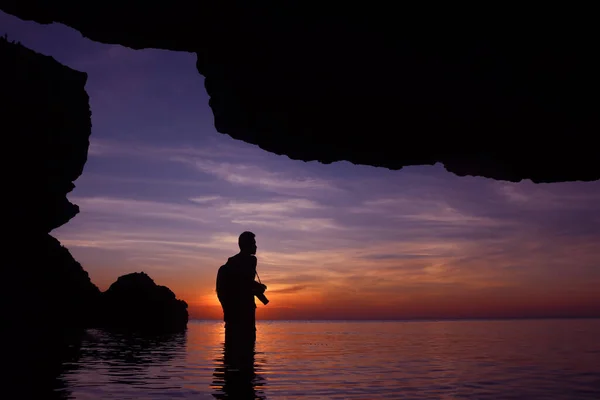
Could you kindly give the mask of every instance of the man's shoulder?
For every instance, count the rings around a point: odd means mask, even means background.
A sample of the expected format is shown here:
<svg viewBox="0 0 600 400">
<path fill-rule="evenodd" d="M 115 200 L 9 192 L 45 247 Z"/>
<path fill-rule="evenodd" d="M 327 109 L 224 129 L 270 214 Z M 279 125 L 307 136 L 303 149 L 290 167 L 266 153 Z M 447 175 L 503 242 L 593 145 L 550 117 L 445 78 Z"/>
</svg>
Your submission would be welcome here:
<svg viewBox="0 0 600 400">
<path fill-rule="evenodd" d="M 229 257 L 227 261 L 221 266 L 220 266 L 218 270 L 218 274 L 225 274 L 236 269 L 240 264 L 240 260 L 237 259 L 236 256 L 231 256 L 233 257 Z"/>
<path fill-rule="evenodd" d="M 229 258 L 227 264 L 233 265 L 238 264 L 252 264 L 256 265 L 257 261 L 256 257 L 257 256 L 240 253 L 237 254 Z"/>
<path fill-rule="evenodd" d="M 257 259 L 256 256 L 252 255 L 246 255 L 244 259 L 244 262 L 252 267 L 256 267 L 257 263 Z"/>
</svg>

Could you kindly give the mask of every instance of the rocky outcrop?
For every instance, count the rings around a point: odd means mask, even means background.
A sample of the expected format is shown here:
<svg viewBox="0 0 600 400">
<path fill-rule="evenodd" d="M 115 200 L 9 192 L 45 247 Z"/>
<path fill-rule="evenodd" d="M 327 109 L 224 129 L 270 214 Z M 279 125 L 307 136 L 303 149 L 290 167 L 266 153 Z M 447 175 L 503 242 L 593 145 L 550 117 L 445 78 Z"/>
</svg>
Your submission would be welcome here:
<svg viewBox="0 0 600 400">
<path fill-rule="evenodd" d="M 77 214 L 79 208 L 67 200 L 66 195 L 74 187 L 73 182 L 81 173 L 86 160 L 91 124 L 88 96 L 85 91 L 86 74 L 71 69 L 46 56 L 37 53 L 5 38 L 0 38 L 0 129 L 2 141 L 0 163 L 2 174 L 2 255 L 0 261 L 3 283 L 0 293 L 0 306 L 2 322 L 2 343 L 6 344 L 3 355 L 7 381 L 20 392 L 13 398 L 42 398 L 43 396 L 25 394 L 26 390 L 33 387 L 40 389 L 54 384 L 52 378 L 60 373 L 62 361 L 71 356 L 72 339 L 78 336 L 82 328 L 94 322 L 100 292 L 81 266 L 57 240 L 48 234 L 53 228 L 60 226 Z"/>
<path fill-rule="evenodd" d="M 187 303 L 182 300 L 178 300 L 173 292 L 167 287 L 158 285 L 144 272 L 127 274 L 120 277 L 112 284 L 106 292 L 102 293 L 101 317 L 99 323 L 100 327 L 144 331 L 178 332 L 185 329 L 188 321 Z"/>
<path fill-rule="evenodd" d="M 63 224 L 78 212 L 78 207 L 67 200 L 66 195 L 74 187 L 73 182 L 81 173 L 86 160 L 91 126 L 88 97 L 85 91 L 86 74 L 62 65 L 50 57 L 41 55 L 17 43 L 0 38 L 0 122 L 4 153 L 1 159 L 3 175 L 3 228 L 5 234 L 2 268 L 6 281 L 2 293 L 7 316 L 16 326 L 37 319 L 53 327 L 82 326 L 87 323 L 99 293 L 98 289 L 90 280 L 88 275 L 59 242 L 48 234 L 50 230 Z"/>
<path fill-rule="evenodd" d="M 2 255 L 0 266 L 4 285 L 0 291 L 1 341 L 6 345 L 3 354 L 6 381 L 12 383 L 4 390 L 10 398 L 46 398 L 57 389 L 62 389 L 60 379 L 56 379 L 64 370 L 64 362 L 76 358 L 83 328 L 101 325 L 104 310 L 103 295 L 91 281 L 87 272 L 49 232 L 65 223 L 78 213 L 78 207 L 67 200 L 66 196 L 74 187 L 73 183 L 82 172 L 87 156 L 91 123 L 88 97 L 85 91 L 86 74 L 66 67 L 50 57 L 39 54 L 19 44 L 0 37 L 0 128 L 3 152 L 0 163 L 2 172 L 3 224 Z M 166 304 L 175 296 L 164 287 L 155 293 Z"/>
<path fill-rule="evenodd" d="M 10 327 L 18 329 L 26 325 L 43 326 L 47 334 L 50 329 L 68 329 L 88 326 L 94 322 L 96 311 L 100 297 L 100 291 L 91 281 L 88 274 L 59 241 L 47 234 L 25 235 L 10 235 L 14 242 L 3 254 L 3 278 L 6 283 L 2 288 L 3 319 Z"/>
<path fill-rule="evenodd" d="M 563 6 L 493 8 L 485 3 L 479 6 L 438 5 L 421 10 L 391 3 L 384 5 L 347 4 L 329 10 L 320 3 L 300 2 L 126 2 L 88 1 L 84 7 L 72 1 L 0 0 L 0 9 L 21 18 L 42 23 L 60 22 L 76 29 L 93 40 L 138 48 L 156 48 L 197 52 L 199 72 L 204 75 L 217 130 L 270 151 L 300 160 L 318 160 L 325 163 L 341 160 L 395 169 L 405 166 L 440 163 L 457 175 L 476 175 L 512 181 L 526 179 L 541 182 L 600 179 L 600 169 L 591 140 L 600 129 L 597 101 L 599 61 L 592 50 L 599 32 L 592 10 Z"/>
<path fill-rule="evenodd" d="M 91 126 L 91 115 L 85 90 L 86 74 L 66 67 L 50 57 L 39 54 L 3 37 L 0 42 L 0 118 L 5 156 L 1 157 L 4 174 L 4 228 L 7 232 L 2 261 L 3 276 L 8 284 L 1 290 L 3 319 L 18 335 L 35 334 L 26 327 L 45 327 L 43 338 L 36 338 L 36 342 L 45 342 L 48 349 L 66 332 L 85 327 L 106 325 L 127 327 L 134 323 L 181 329 L 187 322 L 187 305 L 181 301 L 166 287 L 157 285 L 145 274 L 133 274 L 122 277 L 103 294 L 91 281 L 88 274 L 63 246 L 47 232 L 66 222 L 78 213 L 78 207 L 67 200 L 66 196 L 74 186 L 73 182 L 82 172 L 87 156 Z M 153 324 L 144 319 L 149 315 L 155 316 Z M 122 314 L 131 311 L 131 316 Z"/>
<path fill-rule="evenodd" d="M 1 340 L 5 344 L 3 352 L 4 371 L 3 376 L 10 384 L 7 391 L 15 390 L 15 395 L 7 398 L 47 398 L 61 381 L 56 379 L 64 370 L 62 363 L 76 357 L 76 340 L 83 328 L 95 323 L 100 292 L 90 280 L 88 274 L 63 246 L 49 234 L 7 230 L 5 234 L 1 262 L 3 284 L 0 293 L 0 314 L 2 319 Z"/>
<path fill-rule="evenodd" d="M 2 38 L 0 42 L 0 120 L 4 153 L 0 161 L 3 171 L 4 203 L 4 224 L 25 232 L 48 233 L 53 229 L 64 224 L 78 213 L 78 207 L 67 200 L 66 196 L 74 187 L 73 183 L 81 174 L 86 161 L 91 130 L 91 115 L 88 96 L 85 90 L 87 74 L 69 68 L 59 63 L 51 57 L 39 54 L 21 45 Z"/>
</svg>

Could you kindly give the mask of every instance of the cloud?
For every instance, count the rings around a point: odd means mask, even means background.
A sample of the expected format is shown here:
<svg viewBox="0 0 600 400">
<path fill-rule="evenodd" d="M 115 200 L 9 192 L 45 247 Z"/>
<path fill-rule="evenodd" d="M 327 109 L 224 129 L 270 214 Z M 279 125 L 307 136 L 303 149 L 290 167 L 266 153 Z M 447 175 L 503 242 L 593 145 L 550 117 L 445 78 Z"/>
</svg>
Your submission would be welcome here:
<svg viewBox="0 0 600 400">
<path fill-rule="evenodd" d="M 269 294 L 273 293 L 274 294 L 292 294 L 297 293 L 304 290 L 308 288 L 308 286 L 304 285 L 295 285 L 284 288 L 272 290 L 268 290 Z"/>
<path fill-rule="evenodd" d="M 163 146 L 153 145 L 138 141 L 132 140 L 118 140 L 91 138 L 88 152 L 91 156 L 102 157 L 114 157 L 119 156 L 134 157 L 146 159 L 157 159 L 165 161 L 169 160 L 178 162 L 182 161 L 177 157 L 225 157 L 230 154 L 233 150 L 227 146 L 218 146 L 210 145 L 201 148 L 189 146 Z"/>
<path fill-rule="evenodd" d="M 226 161 L 205 148 L 201 150 L 174 148 L 151 149 L 126 147 L 127 151 L 147 161 L 161 160 L 191 167 L 190 182 L 214 182 L 199 191 L 190 189 L 167 193 L 158 200 L 101 196 L 85 196 L 71 199 L 81 207 L 88 231 L 70 224 L 73 234 L 62 233 L 67 245 L 78 252 L 89 250 L 123 252 L 128 263 L 161 274 L 200 269 L 207 283 L 203 293 L 209 297 L 215 269 L 237 250 L 237 236 L 243 229 L 257 232 L 260 275 L 277 301 L 279 294 L 284 306 L 318 308 L 317 302 L 336 308 L 360 300 L 361 304 L 384 308 L 415 306 L 417 301 L 433 305 L 442 298 L 486 299 L 486 293 L 494 293 L 502 298 L 533 297 L 540 299 L 576 288 L 583 290 L 600 279 L 594 268 L 598 269 L 599 210 L 595 202 L 600 191 L 600 186 L 510 184 L 480 179 L 461 179 L 436 173 L 399 173 L 385 180 L 362 169 L 362 177 L 321 173 L 320 178 L 306 179 L 315 173 L 284 167 L 247 152 L 234 162 Z M 104 149 L 102 157 L 120 152 L 119 146 Z M 537 285 L 544 285 L 546 292 L 535 289 Z"/>
<path fill-rule="evenodd" d="M 190 160 L 191 159 L 177 158 L 183 162 L 194 165 L 197 169 L 205 173 L 224 180 L 234 185 L 253 186 L 278 193 L 289 193 L 294 192 L 298 193 L 308 191 L 328 191 L 337 189 L 329 182 L 322 179 L 311 177 L 290 177 L 286 173 L 270 171 L 257 165 L 230 163 L 211 160 L 198 159 Z"/>
<path fill-rule="evenodd" d="M 558 183 L 550 185 L 546 184 L 534 184 L 530 182 L 515 183 L 497 182 L 494 186 L 496 192 L 510 204 L 518 209 L 523 209 L 545 211 L 557 209 L 567 209 L 571 210 L 575 209 L 592 207 L 600 202 L 600 191 L 595 188 L 595 183 L 572 182 Z"/>
<path fill-rule="evenodd" d="M 400 196 L 396 198 L 378 198 L 365 201 L 359 206 L 351 207 L 349 211 L 356 214 L 380 214 L 384 215 L 388 218 L 396 220 L 408 220 L 439 223 L 445 225 L 449 224 L 455 226 L 459 225 L 478 226 L 489 226 L 500 225 L 505 222 L 482 216 L 472 215 L 466 210 L 460 210 L 452 206 L 445 201 L 440 199 L 424 199 L 416 197 Z"/>
<path fill-rule="evenodd" d="M 207 222 L 207 212 L 200 207 L 167 202 L 163 202 L 133 199 L 102 197 L 72 197 L 71 199 L 74 203 L 79 205 L 82 211 L 121 218 L 140 218 L 151 219 L 174 220 L 187 222 L 200 223 Z"/>
<path fill-rule="evenodd" d="M 279 220 L 264 220 L 237 218 L 231 221 L 237 224 L 247 226 L 263 227 L 281 230 L 300 231 L 309 233 L 312 232 L 314 233 L 326 230 L 343 229 L 343 228 L 337 225 L 330 219 L 308 218 L 287 218 Z"/>
<path fill-rule="evenodd" d="M 367 254 L 360 257 L 367 260 L 398 260 L 417 259 L 426 258 L 430 255 L 420 254 Z"/>
<path fill-rule="evenodd" d="M 124 184 L 124 183 L 144 186 L 166 188 L 178 187 L 203 188 L 206 190 L 210 190 L 210 185 L 202 181 L 191 179 L 166 179 L 147 177 L 137 175 L 131 176 L 116 176 L 105 174 L 100 174 L 92 172 L 86 172 L 85 175 L 77 180 L 78 188 L 81 186 L 87 186 L 92 187 L 103 186 L 104 188 L 117 184 Z M 132 185 L 128 185 L 125 187 L 132 187 Z"/>
<path fill-rule="evenodd" d="M 223 211 L 240 215 L 266 215 L 275 216 L 287 213 L 296 212 L 306 210 L 318 210 L 326 208 L 315 201 L 299 198 L 283 198 L 280 200 L 277 199 L 259 202 L 252 202 L 230 201 L 224 204 L 221 208 Z"/>
<path fill-rule="evenodd" d="M 210 203 L 221 200 L 222 198 L 221 196 L 209 195 L 207 196 L 202 196 L 190 198 L 189 200 L 195 203 L 205 204 L 206 203 Z"/>
<path fill-rule="evenodd" d="M 168 162 L 182 164 L 192 167 L 195 171 L 211 176 L 231 185 L 259 189 L 277 194 L 305 196 L 309 193 L 320 194 L 342 191 L 330 180 L 319 178 L 298 169 L 282 171 L 276 164 L 267 160 L 260 154 L 262 150 L 237 143 L 216 143 L 210 140 L 201 147 L 184 146 L 174 147 L 149 145 L 145 143 L 95 139 L 90 142 L 89 156 L 103 158 L 110 157 L 137 158 L 151 162 Z M 229 162 L 233 154 L 238 162 Z"/>
<path fill-rule="evenodd" d="M 524 193 L 524 191 L 520 190 L 518 185 L 502 183 L 502 184 L 497 185 L 498 192 L 505 197 L 507 201 L 520 204 L 529 203 L 532 197 Z"/>
<path fill-rule="evenodd" d="M 317 203 L 304 199 L 277 199 L 261 202 L 246 202 L 227 199 L 217 195 L 209 195 L 191 198 L 184 204 L 170 202 L 108 197 L 86 197 L 74 196 L 69 199 L 79 205 L 83 215 L 92 217 L 97 220 L 109 219 L 116 223 L 143 223 L 147 225 L 153 220 L 159 220 L 163 223 L 186 223 L 188 227 L 202 224 L 206 227 L 215 227 L 226 224 L 265 226 L 280 231 L 336 229 L 341 228 L 330 219 L 314 217 L 306 214 L 316 210 L 322 210 L 327 208 Z M 161 229 L 164 225 L 156 226 Z"/>
<path fill-rule="evenodd" d="M 326 208 L 315 202 L 302 199 L 276 199 L 262 203 L 237 201 L 214 195 L 206 195 L 189 199 L 184 203 L 180 203 L 109 197 L 94 197 L 74 196 L 70 199 L 80 206 L 82 211 L 76 220 L 55 232 L 63 243 L 78 254 L 86 254 L 92 251 L 110 251 L 125 255 L 122 263 L 129 265 L 149 265 L 158 268 L 167 265 L 217 265 L 227 256 L 237 251 L 237 235 L 244 230 L 256 230 L 260 236 L 259 246 L 270 241 L 266 238 L 281 238 L 281 232 L 297 232 L 302 231 L 319 232 L 323 229 L 334 229 L 339 228 L 325 219 L 301 217 L 303 213 Z"/>
</svg>

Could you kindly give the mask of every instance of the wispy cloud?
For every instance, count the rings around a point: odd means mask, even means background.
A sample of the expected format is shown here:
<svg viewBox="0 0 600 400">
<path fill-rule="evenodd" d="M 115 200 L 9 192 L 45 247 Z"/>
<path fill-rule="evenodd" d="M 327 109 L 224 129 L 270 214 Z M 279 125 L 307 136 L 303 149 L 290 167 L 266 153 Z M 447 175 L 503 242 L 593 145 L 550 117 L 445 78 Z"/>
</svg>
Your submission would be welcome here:
<svg viewBox="0 0 600 400">
<path fill-rule="evenodd" d="M 545 211 L 557 209 L 571 209 L 594 206 L 600 202 L 600 193 L 596 183 L 572 182 L 553 184 L 534 184 L 530 182 L 515 183 L 497 182 L 493 185 L 498 194 L 514 207 L 518 207 L 524 209 Z"/>
<path fill-rule="evenodd" d="M 467 210 L 460 210 L 450 205 L 442 199 L 424 199 L 416 197 L 402 196 L 395 198 L 384 198 L 372 199 L 365 201 L 359 206 L 352 207 L 348 210 L 353 213 L 380 214 L 386 215 L 390 219 L 398 219 L 428 222 L 447 223 L 455 225 L 486 225 L 490 226 L 503 224 L 505 222 L 491 218 L 485 217 L 470 214 Z"/>
<path fill-rule="evenodd" d="M 130 199 L 102 197 L 78 197 L 74 196 L 71 200 L 80 206 L 81 209 L 87 212 L 119 218 L 128 218 L 132 219 L 139 218 L 152 219 L 173 220 L 200 223 L 207 222 L 207 212 L 202 208 L 196 206 L 184 205 L 175 203 Z"/>
<path fill-rule="evenodd" d="M 302 199 L 278 199 L 262 202 L 247 202 L 225 199 L 220 196 L 208 195 L 189 199 L 182 203 L 167 202 L 107 197 L 87 197 L 73 196 L 71 200 L 80 205 L 82 212 L 76 221 L 82 221 L 81 227 L 74 222 L 58 230 L 59 237 L 71 248 L 93 248 L 109 250 L 129 250 L 130 254 L 137 254 L 137 259 L 154 257 L 165 259 L 166 255 L 175 255 L 170 262 L 181 262 L 185 259 L 197 259 L 199 251 L 219 252 L 222 257 L 224 251 L 233 252 L 237 249 L 237 234 L 243 230 L 249 229 L 268 230 L 267 236 L 278 237 L 280 232 L 309 231 L 317 232 L 323 229 L 339 229 L 338 226 L 324 218 L 303 217 L 303 213 L 308 213 L 326 208 L 317 203 Z"/>
<path fill-rule="evenodd" d="M 206 203 L 210 203 L 221 200 L 222 198 L 221 196 L 209 195 L 207 196 L 201 196 L 190 198 L 189 200 L 195 203 L 205 204 Z"/>
<path fill-rule="evenodd" d="M 268 291 L 270 292 L 268 293 L 279 294 L 294 294 L 302 291 L 307 289 L 308 287 L 305 285 L 295 285 L 287 287 Z"/>
<path fill-rule="evenodd" d="M 342 191 L 330 180 L 320 178 L 297 169 L 283 171 L 279 168 L 266 162 L 257 152 L 263 150 L 255 149 L 249 149 L 236 143 L 225 144 L 208 141 L 203 147 L 181 146 L 177 147 L 161 146 L 154 146 L 139 142 L 133 142 L 102 140 L 92 140 L 90 144 L 89 153 L 91 157 L 133 157 L 158 162 L 169 162 L 187 165 L 197 172 L 197 178 L 201 178 L 204 173 L 231 185 L 259 189 L 279 194 L 305 196 L 309 194 L 337 192 Z M 233 153 L 240 162 L 229 162 Z"/>
<path fill-rule="evenodd" d="M 213 144 L 209 141 L 206 147 L 194 147 L 186 145 L 176 146 L 162 146 L 150 144 L 134 140 L 122 140 L 100 139 L 92 137 L 88 151 L 91 156 L 102 157 L 113 157 L 118 156 L 137 157 L 147 159 L 157 159 L 165 161 L 182 161 L 177 157 L 197 157 L 201 158 L 210 157 L 226 157 L 232 153 L 235 149 L 230 146 Z"/>
<path fill-rule="evenodd" d="M 258 200 L 244 200 L 210 193 L 171 201 L 156 201 L 103 197 L 76 197 L 71 199 L 80 205 L 87 230 L 70 224 L 60 236 L 64 243 L 80 256 L 90 249 L 126 253 L 124 265 L 143 267 L 166 279 L 177 270 L 182 277 L 199 268 L 204 283 L 197 296 L 210 296 L 216 267 L 237 250 L 237 233 L 247 229 L 256 230 L 259 243 L 259 265 L 261 277 L 269 286 L 271 300 L 302 308 L 319 301 L 334 306 L 360 297 L 362 302 L 382 307 L 382 296 L 387 299 L 388 307 L 444 296 L 482 295 L 486 290 L 523 296 L 534 284 L 542 282 L 554 297 L 569 287 L 583 287 L 593 281 L 600 282 L 600 275 L 592 272 L 600 259 L 596 243 L 600 234 L 598 227 L 575 239 L 561 237 L 561 229 L 570 224 L 564 219 L 539 219 L 528 211 L 524 212 L 498 189 L 480 195 L 474 205 L 458 202 L 455 193 L 445 199 L 423 199 L 418 195 L 383 196 L 375 191 L 367 201 L 363 198 L 332 205 L 309 198 L 274 195 Z M 554 207 L 577 216 L 580 210 L 562 202 L 557 194 Z M 588 208 L 586 216 L 593 218 L 599 212 Z M 492 206 L 482 208 L 488 201 Z"/>
<path fill-rule="evenodd" d="M 306 193 L 306 191 L 324 191 L 337 190 L 332 183 L 322 179 L 311 177 L 301 177 L 297 176 L 291 177 L 286 173 L 270 171 L 265 168 L 255 165 L 230 163 L 211 160 L 197 159 L 188 159 L 180 157 L 177 160 L 193 165 L 200 171 L 224 180 L 234 185 L 253 186 L 278 193 Z"/>
<path fill-rule="evenodd" d="M 235 201 L 224 202 L 221 209 L 226 212 L 237 215 L 251 215 L 258 216 L 265 215 L 270 216 L 296 212 L 306 210 L 321 210 L 325 208 L 324 206 L 314 201 L 301 198 L 284 198 L 280 200 L 273 200 L 257 202 L 247 202 Z"/>
</svg>

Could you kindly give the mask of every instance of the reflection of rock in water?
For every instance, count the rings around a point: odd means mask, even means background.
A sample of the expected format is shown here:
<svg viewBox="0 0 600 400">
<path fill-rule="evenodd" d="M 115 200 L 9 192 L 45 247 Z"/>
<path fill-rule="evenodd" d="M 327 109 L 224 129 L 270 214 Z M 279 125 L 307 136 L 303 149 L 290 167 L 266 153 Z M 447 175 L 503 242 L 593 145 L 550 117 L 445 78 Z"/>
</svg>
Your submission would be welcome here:
<svg viewBox="0 0 600 400">
<path fill-rule="evenodd" d="M 110 331 L 102 329 L 88 329 L 79 341 L 80 346 L 72 349 L 72 360 L 62 357 L 65 362 L 53 376 L 54 381 L 48 383 L 46 392 L 39 396 L 14 396 L 10 398 L 53 399 L 63 399 L 81 395 L 92 398 L 104 398 L 108 397 L 123 398 L 133 396 L 140 387 L 147 389 L 159 388 L 163 389 L 171 383 L 175 386 L 180 384 L 179 376 L 168 373 L 162 375 L 163 368 L 175 368 L 185 363 L 186 332 L 158 335 L 138 334 L 122 331 Z"/>
<path fill-rule="evenodd" d="M 223 353 L 215 361 L 217 365 L 213 374 L 213 397 L 220 399 L 267 399 L 262 390 L 266 384 L 265 379 L 256 373 L 257 369 L 254 345 L 240 346 L 235 346 L 225 343 L 223 349 Z"/>
<path fill-rule="evenodd" d="M 3 353 L 7 357 L 3 359 L 5 366 L 2 371 L 3 384 L 1 389 L 2 398 L 13 399 L 72 399 L 72 394 L 65 376 L 79 368 L 78 360 L 82 341 L 83 331 L 70 330 L 63 332 L 49 331 L 45 332 L 43 328 L 37 331 L 25 333 L 18 340 L 11 340 L 4 345 L 9 349 Z M 11 353 L 20 353 L 21 357 L 17 358 L 11 357 Z M 34 339 L 35 334 L 39 335 L 39 340 Z"/>
<path fill-rule="evenodd" d="M 107 361 L 109 366 L 120 368 L 125 367 L 133 369 L 142 369 L 152 364 L 159 364 L 171 361 L 178 356 L 183 356 L 185 352 L 186 338 L 186 332 L 153 335 L 147 334 L 134 333 L 123 331 L 112 331 L 97 329 L 89 329 L 80 354 L 83 359 Z"/>
</svg>

